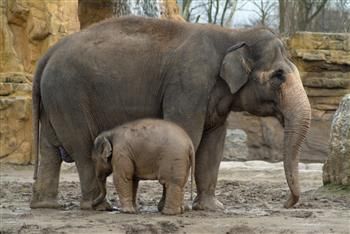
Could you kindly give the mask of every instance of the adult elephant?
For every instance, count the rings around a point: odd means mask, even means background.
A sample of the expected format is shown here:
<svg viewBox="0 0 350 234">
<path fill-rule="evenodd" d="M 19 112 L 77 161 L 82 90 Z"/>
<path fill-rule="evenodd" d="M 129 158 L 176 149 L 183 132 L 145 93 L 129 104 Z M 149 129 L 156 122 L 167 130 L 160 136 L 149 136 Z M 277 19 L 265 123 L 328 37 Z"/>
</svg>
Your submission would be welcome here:
<svg viewBox="0 0 350 234">
<path fill-rule="evenodd" d="M 230 111 L 246 111 L 259 116 L 276 116 L 285 127 L 284 148 L 284 164 L 286 177 L 291 193 L 284 207 L 291 207 L 298 201 L 300 194 L 298 175 L 299 152 L 310 122 L 310 106 L 301 82 L 297 68 L 287 57 L 287 53 L 280 39 L 268 29 L 253 29 L 241 31 L 234 31 L 211 25 L 201 25 L 137 17 L 124 17 L 104 21 L 65 38 L 55 45 L 39 62 L 33 83 L 33 112 L 35 141 L 34 148 L 36 152 L 40 150 L 40 161 L 38 175 L 33 188 L 32 208 L 57 207 L 57 195 L 60 167 L 62 160 L 59 156 L 63 149 L 75 160 L 79 175 L 82 193 L 81 208 L 91 208 L 91 203 L 99 194 L 96 178 L 90 152 L 94 138 L 102 131 L 135 119 L 147 117 L 162 118 L 176 123 L 183 127 L 192 139 L 196 152 L 196 168 L 195 177 L 198 195 L 194 201 L 193 208 L 211 210 L 224 207 L 215 197 L 215 190 L 219 166 L 222 156 L 226 127 L 226 119 Z M 99 209 L 109 209 L 108 201 L 100 204 Z M 39 133 L 39 121 L 41 126 Z"/>
</svg>

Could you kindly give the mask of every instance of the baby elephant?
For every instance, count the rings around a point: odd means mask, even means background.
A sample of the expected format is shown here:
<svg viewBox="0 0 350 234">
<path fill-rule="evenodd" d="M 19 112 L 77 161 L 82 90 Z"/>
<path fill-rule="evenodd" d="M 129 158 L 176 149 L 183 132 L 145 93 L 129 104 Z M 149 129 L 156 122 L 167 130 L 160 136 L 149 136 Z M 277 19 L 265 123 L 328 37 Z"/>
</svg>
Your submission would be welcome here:
<svg viewBox="0 0 350 234">
<path fill-rule="evenodd" d="M 93 202 L 94 207 L 103 201 L 106 195 L 106 177 L 110 175 L 113 170 L 113 181 L 118 192 L 121 205 L 122 212 L 129 213 L 136 213 L 136 198 L 138 183 L 139 180 L 153 180 L 157 179 L 163 186 L 163 196 L 158 205 L 158 210 L 165 214 L 171 215 L 183 213 L 184 187 L 188 178 L 190 166 L 192 166 L 192 182 L 194 171 L 194 162 L 195 156 L 193 144 L 190 138 L 183 129 L 173 123 L 162 120 L 154 119 L 142 119 L 119 126 L 111 130 L 103 132 L 95 139 L 92 154 L 92 158 L 95 163 L 95 167 L 98 183 L 101 193 Z"/>
</svg>

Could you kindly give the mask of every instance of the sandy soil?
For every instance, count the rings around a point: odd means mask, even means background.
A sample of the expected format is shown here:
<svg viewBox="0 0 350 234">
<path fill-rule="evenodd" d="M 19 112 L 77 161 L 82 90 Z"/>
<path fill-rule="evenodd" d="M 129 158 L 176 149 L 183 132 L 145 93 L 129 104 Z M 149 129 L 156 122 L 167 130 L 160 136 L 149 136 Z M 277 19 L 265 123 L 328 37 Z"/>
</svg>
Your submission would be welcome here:
<svg viewBox="0 0 350 234">
<path fill-rule="evenodd" d="M 175 216 L 164 216 L 157 212 L 156 205 L 161 195 L 161 186 L 155 181 L 141 181 L 139 192 L 139 202 L 140 212 L 136 215 L 121 214 L 117 211 L 111 212 L 83 211 L 79 209 L 80 188 L 75 168 L 70 165 L 64 165 L 61 174 L 59 199 L 63 206 L 62 210 L 44 209 L 31 210 L 28 205 L 31 197 L 32 175 L 32 166 L 21 167 L 17 166 L 1 165 L 0 181 L 1 187 L 0 195 L 1 213 L 0 233 L 145 233 L 225 233 L 229 234 L 240 233 L 339 233 L 350 233 L 350 192 L 340 188 L 333 189 L 333 193 L 325 189 L 319 189 L 322 184 L 321 164 L 300 164 L 300 171 L 302 191 L 302 199 L 294 209 L 283 209 L 282 205 L 288 194 L 281 163 L 274 164 L 256 161 L 248 162 L 222 162 L 217 189 L 217 196 L 224 203 L 226 210 L 218 212 L 188 211 L 181 215 Z M 108 185 L 108 196 L 112 203 L 117 207 L 117 198 L 115 190 L 109 180 Z M 185 196 L 186 201 L 189 205 L 189 187 Z"/>
</svg>

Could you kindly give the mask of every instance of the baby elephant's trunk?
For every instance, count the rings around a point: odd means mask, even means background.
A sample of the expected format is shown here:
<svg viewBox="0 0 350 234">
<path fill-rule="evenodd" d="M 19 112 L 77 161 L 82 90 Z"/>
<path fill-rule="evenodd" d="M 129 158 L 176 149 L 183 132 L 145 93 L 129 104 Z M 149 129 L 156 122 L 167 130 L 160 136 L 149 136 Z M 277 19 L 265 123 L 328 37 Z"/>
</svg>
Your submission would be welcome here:
<svg viewBox="0 0 350 234">
<path fill-rule="evenodd" d="M 97 198 L 93 200 L 92 205 L 94 207 L 98 205 L 103 202 L 104 198 L 105 200 L 106 192 L 106 177 L 102 178 L 100 178 L 98 177 L 97 181 L 100 192 L 99 196 Z"/>
</svg>

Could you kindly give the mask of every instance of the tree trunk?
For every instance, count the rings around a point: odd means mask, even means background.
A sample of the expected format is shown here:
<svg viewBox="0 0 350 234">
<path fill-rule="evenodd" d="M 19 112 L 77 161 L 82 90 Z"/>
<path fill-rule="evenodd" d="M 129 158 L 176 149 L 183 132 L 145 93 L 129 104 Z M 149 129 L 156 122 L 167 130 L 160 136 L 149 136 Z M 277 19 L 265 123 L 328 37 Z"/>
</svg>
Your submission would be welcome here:
<svg viewBox="0 0 350 234">
<path fill-rule="evenodd" d="M 286 9 L 286 1 L 288 0 L 279 0 L 279 30 L 280 34 L 286 33 L 285 32 L 285 25 Z"/>
<path fill-rule="evenodd" d="M 104 19 L 112 16 L 113 14 L 113 0 L 78 0 L 78 16 L 80 23 L 80 29 L 86 28 L 88 26 Z"/>
<path fill-rule="evenodd" d="M 306 31 L 313 20 L 321 11 L 325 6 L 328 0 L 323 0 L 318 2 L 314 2 L 310 0 L 300 0 L 295 2 L 299 3 L 298 4 L 297 10 L 298 8 L 298 30 L 305 31 Z"/>
<path fill-rule="evenodd" d="M 129 15 L 131 13 L 129 5 L 128 0 L 116 0 L 115 3 L 114 10 L 114 14 L 119 17 L 125 15 Z"/>
<path fill-rule="evenodd" d="M 187 21 L 189 21 L 190 15 L 190 11 L 189 11 L 192 0 L 183 0 L 182 13 L 183 18 Z"/>
<path fill-rule="evenodd" d="M 181 21 L 185 20 L 180 16 L 178 7 L 175 0 L 109 0 L 79 0 L 78 15 L 80 23 L 80 28 L 82 29 L 92 24 L 112 16 L 136 15 L 145 16 L 159 18 L 166 18 Z"/>
</svg>

